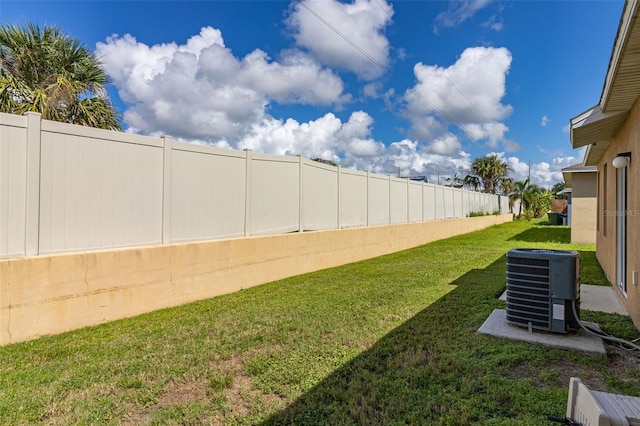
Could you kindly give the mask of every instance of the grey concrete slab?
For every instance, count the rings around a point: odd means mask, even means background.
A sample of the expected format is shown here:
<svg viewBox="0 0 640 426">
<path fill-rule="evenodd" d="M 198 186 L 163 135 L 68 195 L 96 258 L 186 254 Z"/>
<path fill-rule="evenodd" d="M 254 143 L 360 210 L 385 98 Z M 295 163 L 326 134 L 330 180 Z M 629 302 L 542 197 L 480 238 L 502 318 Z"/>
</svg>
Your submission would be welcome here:
<svg viewBox="0 0 640 426">
<path fill-rule="evenodd" d="M 624 315 L 628 315 L 618 296 L 616 290 L 611 286 L 599 286 L 595 285 L 581 284 L 580 289 L 580 309 L 593 311 L 613 313 Z M 500 296 L 500 300 L 506 300 L 506 291 Z"/>
<path fill-rule="evenodd" d="M 565 334 L 545 332 L 535 330 L 531 332 L 527 329 L 509 324 L 506 319 L 506 310 L 496 309 L 492 313 L 479 329 L 478 333 L 491 335 L 496 337 L 505 338 L 539 344 L 563 349 L 576 350 L 606 355 L 606 350 L 602 339 L 598 337 L 583 331 L 573 332 Z M 597 330 L 600 330 L 599 326 L 594 323 L 585 322 L 585 324 Z"/>
<path fill-rule="evenodd" d="M 623 315 L 629 315 L 618 297 L 618 292 L 611 286 L 604 286 L 588 285 L 582 284 L 580 287 L 580 302 L 581 309 L 602 312 L 615 313 Z"/>
</svg>

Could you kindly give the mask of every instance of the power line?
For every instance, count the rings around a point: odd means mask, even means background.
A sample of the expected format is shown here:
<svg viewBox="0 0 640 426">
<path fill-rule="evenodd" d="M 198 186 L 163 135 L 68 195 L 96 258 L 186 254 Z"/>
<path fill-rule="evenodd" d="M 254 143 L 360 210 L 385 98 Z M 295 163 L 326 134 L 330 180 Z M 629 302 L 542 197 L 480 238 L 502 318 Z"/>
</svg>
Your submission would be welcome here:
<svg viewBox="0 0 640 426">
<path fill-rule="evenodd" d="M 388 67 L 378 61 L 353 41 L 341 32 L 334 26 L 303 2 L 297 3 L 304 8 L 360 53 L 370 61 L 381 69 L 389 74 L 399 82 L 412 94 L 438 113 L 442 117 L 457 127 L 471 139 L 476 139 L 465 128 L 449 115 L 436 106 L 414 89 L 405 81 Z"/>
<path fill-rule="evenodd" d="M 490 121 L 473 103 L 455 84 L 447 75 L 444 71 L 439 72 L 447 79 L 451 85 L 469 104 L 485 121 Z M 422 48 L 422 45 L 417 42 L 415 38 L 410 35 L 402 26 L 399 26 L 400 30 L 402 31 L 406 38 L 413 41 L 418 50 L 431 62 L 436 62 L 430 56 L 426 50 Z M 375 2 L 387 15 L 391 20 L 392 15 L 382 6 L 378 0 L 374 0 Z"/>
</svg>

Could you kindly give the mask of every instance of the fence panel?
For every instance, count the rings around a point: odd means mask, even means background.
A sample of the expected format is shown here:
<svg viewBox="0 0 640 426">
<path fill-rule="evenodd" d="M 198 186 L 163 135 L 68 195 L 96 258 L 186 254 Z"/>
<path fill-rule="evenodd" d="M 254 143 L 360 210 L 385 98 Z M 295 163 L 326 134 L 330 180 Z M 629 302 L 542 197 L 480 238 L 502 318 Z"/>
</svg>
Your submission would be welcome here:
<svg viewBox="0 0 640 426">
<path fill-rule="evenodd" d="M 493 201 L 494 201 L 496 197 L 495 195 L 487 194 L 483 194 L 483 202 L 482 211 L 487 212 L 492 212 L 495 208 Z"/>
<path fill-rule="evenodd" d="M 300 192 L 299 182 L 300 178 L 300 166 L 298 157 L 290 157 L 253 153 L 250 165 L 250 173 L 249 196 L 250 200 L 248 215 L 249 226 L 247 235 L 261 235 L 292 232 L 299 230 Z"/>
<path fill-rule="evenodd" d="M 302 230 L 338 229 L 338 167 L 327 165 L 315 161 L 303 160 L 302 159 Z"/>
<path fill-rule="evenodd" d="M 423 182 L 409 181 L 408 184 L 408 222 L 418 222 L 423 221 L 423 207 L 424 203 L 423 198 Z"/>
<path fill-rule="evenodd" d="M 25 256 L 26 211 L 26 196 L 27 188 L 26 184 L 27 164 L 27 117 L 3 114 L 0 117 L 0 257 Z"/>
<path fill-rule="evenodd" d="M 340 177 L 339 176 L 340 185 L 340 200 L 339 204 L 340 208 L 340 228 L 364 227 L 368 225 L 368 177 L 367 173 L 353 170 L 339 169 Z"/>
<path fill-rule="evenodd" d="M 370 174 L 368 182 L 368 224 L 372 226 L 390 224 L 390 191 L 389 176 L 378 175 Z"/>
<path fill-rule="evenodd" d="M 505 214 L 508 213 L 512 213 L 519 205 L 519 201 L 515 202 L 513 208 L 510 206 L 509 197 L 507 196 L 502 196 L 500 202 L 501 213 Z"/>
<path fill-rule="evenodd" d="M 477 212 L 481 211 L 481 202 L 482 194 L 478 192 L 474 192 L 473 194 L 473 198 L 472 211 Z"/>
<path fill-rule="evenodd" d="M 246 166 L 247 162 L 245 152 L 220 149 L 184 143 L 173 142 L 171 174 L 171 242 L 239 237 L 244 236 L 245 216 Z"/>
<path fill-rule="evenodd" d="M 446 218 L 445 205 L 445 189 L 443 186 L 435 185 L 434 188 L 434 192 L 435 216 L 435 220 L 441 220 Z"/>
<path fill-rule="evenodd" d="M 162 243 L 163 152 L 160 139 L 150 138 L 47 121 L 42 121 L 41 146 L 40 229 L 39 250 L 40 254 Z"/>
<path fill-rule="evenodd" d="M 401 223 L 408 223 L 408 179 L 390 178 L 389 192 L 390 206 L 389 210 L 390 218 L 390 223 L 394 224 Z"/>
<path fill-rule="evenodd" d="M 423 203 L 424 219 L 425 221 L 436 220 L 437 216 L 437 205 L 436 201 L 437 195 L 436 186 L 433 184 L 423 184 Z"/>
<path fill-rule="evenodd" d="M 471 211 L 472 200 L 471 202 L 472 192 L 467 190 L 462 190 L 463 206 L 462 218 L 463 217 L 468 217 L 472 210 Z"/>
<path fill-rule="evenodd" d="M 449 187 L 443 187 L 443 195 L 444 213 L 444 217 L 447 219 L 453 218 L 455 214 L 454 207 L 454 202 L 453 189 Z"/>
<path fill-rule="evenodd" d="M 452 188 L 453 201 L 454 209 L 454 218 L 460 218 L 465 217 L 464 211 L 464 207 L 463 190 L 454 188 Z"/>
</svg>

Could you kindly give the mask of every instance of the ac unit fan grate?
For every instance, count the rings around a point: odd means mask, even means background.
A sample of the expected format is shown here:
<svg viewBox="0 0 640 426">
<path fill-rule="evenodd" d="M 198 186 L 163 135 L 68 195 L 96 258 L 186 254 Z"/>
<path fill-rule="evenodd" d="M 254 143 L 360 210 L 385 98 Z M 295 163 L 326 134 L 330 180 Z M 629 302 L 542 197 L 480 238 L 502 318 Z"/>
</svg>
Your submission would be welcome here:
<svg viewBox="0 0 640 426">
<path fill-rule="evenodd" d="M 545 330 L 549 330 L 549 261 L 545 259 L 527 259 L 510 257 L 507 262 L 507 320 L 517 324 Z"/>
<path fill-rule="evenodd" d="M 507 321 L 515 325 L 547 331 L 566 332 L 569 327 L 574 325 L 576 320 L 572 313 L 573 304 L 579 299 L 579 253 L 574 251 L 531 249 L 511 249 L 507 255 L 507 308 L 506 313 Z"/>
</svg>

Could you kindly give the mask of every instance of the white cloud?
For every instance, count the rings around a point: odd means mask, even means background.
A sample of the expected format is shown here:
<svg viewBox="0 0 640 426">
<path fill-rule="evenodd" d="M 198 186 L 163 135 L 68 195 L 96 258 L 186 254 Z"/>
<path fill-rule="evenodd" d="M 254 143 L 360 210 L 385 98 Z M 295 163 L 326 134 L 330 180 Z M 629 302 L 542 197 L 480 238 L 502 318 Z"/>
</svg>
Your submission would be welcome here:
<svg viewBox="0 0 640 426">
<path fill-rule="evenodd" d="M 389 42 L 384 33 L 386 26 L 390 24 L 394 9 L 384 0 L 355 0 L 351 3 L 344 3 L 334 0 L 303 0 L 295 6 L 288 20 L 288 24 L 294 32 L 294 37 L 298 45 L 307 49 L 324 64 L 332 67 L 348 70 L 367 80 L 376 78 L 383 74 L 389 60 Z"/>
<path fill-rule="evenodd" d="M 384 173 L 403 176 L 426 176 L 430 183 L 438 183 L 440 177 L 440 183 L 444 183 L 444 178 L 455 174 L 464 175 L 468 172 L 471 162 L 467 153 L 460 151 L 454 156 L 436 153 L 422 147 L 418 141 L 406 139 L 398 142 L 391 143 L 381 154 L 364 162 L 362 158 L 349 158 L 346 166 L 378 173 Z"/>
<path fill-rule="evenodd" d="M 284 52 L 279 62 L 272 61 L 262 50 L 256 50 L 239 59 L 225 46 L 220 30 L 207 27 L 182 45 L 172 43 L 149 46 L 139 42 L 131 35 L 109 37 L 105 43 L 97 43 L 97 54 L 118 90 L 121 99 L 131 105 L 124 113 L 124 119 L 131 131 L 151 134 L 163 133 L 184 139 L 195 139 L 216 143 L 223 139 L 232 143 L 242 139 L 253 125 L 269 118 L 264 109 L 271 102 L 323 105 L 341 104 L 350 98 L 343 93 L 344 86 L 342 80 L 330 70 L 324 69 L 317 62 L 307 55 L 295 50 Z"/>
<path fill-rule="evenodd" d="M 487 148 L 496 149 L 500 143 L 509 143 L 510 148 L 517 146 L 512 142 L 507 142 L 505 138 L 508 127 L 500 121 L 511 115 L 512 106 L 500 103 L 506 92 L 506 76 L 511 66 L 511 53 L 506 48 L 477 47 L 466 49 L 456 63 L 446 68 L 433 65 L 416 64 L 413 69 L 418 83 L 404 94 L 407 106 L 406 115 L 412 123 L 411 135 L 420 139 L 430 139 L 440 136 L 451 125 L 459 126 L 473 141 L 486 140 Z"/>
<path fill-rule="evenodd" d="M 408 95 L 407 99 L 411 110 L 416 112 L 445 114 L 458 123 L 472 123 L 485 122 L 504 119 L 511 113 L 512 109 L 511 105 L 504 105 L 500 102 L 506 93 L 506 76 L 511 64 L 511 53 L 505 48 L 482 47 L 466 48 L 455 64 L 447 68 L 427 65 L 421 63 L 415 64 L 414 71 L 418 83 L 413 89 L 419 96 Z"/>
<path fill-rule="evenodd" d="M 428 146 L 425 151 L 435 154 L 452 156 L 458 154 L 462 148 L 461 144 L 457 136 L 450 133 L 445 135 L 432 141 Z"/>
<path fill-rule="evenodd" d="M 454 28 L 468 20 L 480 10 L 487 6 L 492 0 L 467 0 L 463 1 L 450 1 L 448 10 L 437 15 L 433 27 L 434 34 L 438 34 L 442 29 L 449 28 Z"/>
<path fill-rule="evenodd" d="M 512 152 L 519 151 L 521 148 L 520 144 L 514 141 L 507 139 L 503 139 L 502 142 L 503 147 L 506 152 Z"/>
<path fill-rule="evenodd" d="M 315 120 L 304 123 L 300 123 L 293 119 L 289 119 L 284 122 L 271 118 L 266 118 L 261 122 L 253 125 L 249 134 L 233 148 L 244 149 L 251 149 L 257 152 L 263 152 L 281 155 L 302 155 L 308 158 L 314 158 L 318 157 L 323 159 L 344 162 L 341 158 L 348 158 L 347 162 L 369 162 L 371 158 L 382 154 L 385 148 L 381 142 L 376 141 L 370 137 L 373 120 L 369 115 L 361 111 L 357 111 L 352 114 L 347 122 L 343 122 L 333 114 L 329 113 Z"/>
<path fill-rule="evenodd" d="M 541 120 L 540 124 L 542 127 L 546 127 L 550 120 L 549 119 L 547 115 L 544 115 Z"/>
<path fill-rule="evenodd" d="M 504 24 L 502 20 L 501 13 L 504 9 L 504 5 L 498 4 L 498 12 L 481 24 L 481 27 L 490 29 L 494 31 L 499 32 L 504 29 Z"/>
<path fill-rule="evenodd" d="M 383 89 L 382 83 L 378 82 L 373 82 L 365 85 L 362 90 L 364 95 L 367 97 L 373 98 L 377 98 L 381 96 L 381 89 Z"/>
<path fill-rule="evenodd" d="M 503 30 L 504 28 L 504 24 L 501 22 L 490 22 L 490 21 L 486 23 L 487 25 L 485 26 L 497 32 L 499 32 Z"/>
<path fill-rule="evenodd" d="M 463 125 L 466 134 L 475 140 L 487 139 L 486 147 L 490 149 L 497 149 L 499 142 L 504 141 L 505 134 L 509 129 L 504 123 L 491 121 L 487 123 L 474 123 Z"/>
<path fill-rule="evenodd" d="M 317 120 L 301 123 L 291 119 L 284 122 L 270 118 L 252 127 L 251 132 L 238 146 L 227 146 L 234 148 L 247 148 L 259 152 L 266 152 L 284 155 L 302 155 L 308 158 L 318 157 L 323 159 L 337 161 L 344 167 L 370 171 L 376 173 L 396 175 L 399 171 L 402 176 L 427 175 L 430 182 L 436 182 L 439 176 L 452 176 L 456 173 L 463 175 L 467 173 L 470 165 L 469 155 L 459 149 L 459 143 L 454 135 L 435 141 L 432 145 L 425 147 L 417 141 L 405 140 L 392 143 L 387 147 L 382 143 L 371 138 L 372 117 L 361 111 L 353 113 L 347 122 L 343 122 L 330 112 Z"/>
<path fill-rule="evenodd" d="M 504 153 L 498 153 L 500 157 L 506 160 L 512 170 L 511 176 L 517 181 L 523 181 L 527 179 L 530 173 L 531 179 L 531 183 L 547 188 L 549 188 L 556 183 L 565 181 L 562 175 L 561 169 L 577 163 L 580 160 L 573 156 L 559 157 L 554 157 L 551 163 L 545 162 L 535 163 L 531 164 L 531 168 L 529 171 L 529 164 L 516 157 L 512 157 L 504 158 Z"/>
</svg>

